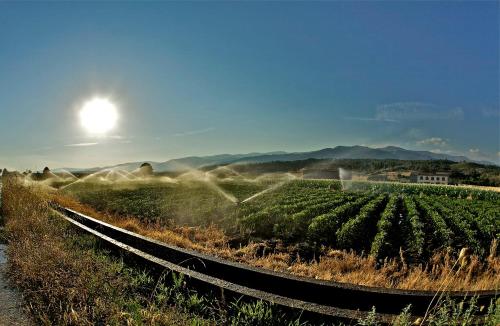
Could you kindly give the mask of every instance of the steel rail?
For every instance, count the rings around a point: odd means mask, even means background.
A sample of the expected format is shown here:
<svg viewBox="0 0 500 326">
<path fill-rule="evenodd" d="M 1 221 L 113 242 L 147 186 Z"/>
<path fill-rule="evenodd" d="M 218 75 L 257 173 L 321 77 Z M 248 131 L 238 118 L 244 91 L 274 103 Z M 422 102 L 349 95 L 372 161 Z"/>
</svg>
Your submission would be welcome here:
<svg viewBox="0 0 500 326">
<path fill-rule="evenodd" d="M 459 300 L 476 297 L 477 305 L 487 307 L 498 295 L 498 291 L 449 291 L 445 292 L 390 289 L 311 279 L 267 270 L 229 261 L 223 259 L 167 244 L 112 225 L 65 207 L 55 207 L 68 221 L 81 228 L 122 249 L 129 248 L 130 252 L 159 264 L 165 268 L 181 273 L 199 282 L 213 285 L 218 284 L 229 292 L 274 302 L 289 308 L 300 308 L 313 315 L 318 313 L 329 316 L 356 318 L 371 310 L 374 305 L 381 320 L 386 322 L 411 303 L 412 314 L 422 316 L 436 299 L 443 296 Z"/>
</svg>

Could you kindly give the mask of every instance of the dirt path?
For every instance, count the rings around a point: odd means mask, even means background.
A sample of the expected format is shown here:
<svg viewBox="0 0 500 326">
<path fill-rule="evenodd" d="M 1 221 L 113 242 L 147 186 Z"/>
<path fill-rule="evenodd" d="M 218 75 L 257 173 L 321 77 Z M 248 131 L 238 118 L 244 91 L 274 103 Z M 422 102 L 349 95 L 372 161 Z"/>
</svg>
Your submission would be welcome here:
<svg viewBox="0 0 500 326">
<path fill-rule="evenodd" d="M 5 253 L 6 245 L 0 243 L 0 325 L 29 325 L 31 324 L 26 316 L 22 310 L 21 305 L 21 298 L 17 292 L 10 288 L 4 274 L 4 271 L 7 261 Z"/>
</svg>

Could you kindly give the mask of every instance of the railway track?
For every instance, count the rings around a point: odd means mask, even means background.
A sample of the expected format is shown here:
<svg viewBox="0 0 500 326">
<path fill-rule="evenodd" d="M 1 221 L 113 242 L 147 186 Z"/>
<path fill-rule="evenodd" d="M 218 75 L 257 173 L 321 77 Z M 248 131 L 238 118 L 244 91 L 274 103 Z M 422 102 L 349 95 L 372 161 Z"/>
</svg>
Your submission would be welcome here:
<svg viewBox="0 0 500 326">
<path fill-rule="evenodd" d="M 464 292 L 454 291 L 437 293 L 433 291 L 412 291 L 371 287 L 305 278 L 253 267 L 163 243 L 114 226 L 64 207 L 56 207 L 57 211 L 67 220 L 79 228 L 94 235 L 110 246 L 133 257 L 153 270 L 162 272 L 168 270 L 185 275 L 188 283 L 203 292 L 209 292 L 218 296 L 224 300 L 236 299 L 241 300 L 264 300 L 275 304 L 285 311 L 300 312 L 304 319 L 315 321 L 340 321 L 349 322 L 366 316 L 374 305 L 377 310 L 377 317 L 381 323 L 389 323 L 407 306 L 411 304 L 412 315 L 423 316 L 431 304 L 437 300 L 440 295 L 461 300 L 465 298 L 477 297 L 477 305 L 487 307 L 492 299 L 498 296 L 497 291 L 484 291 Z"/>
</svg>

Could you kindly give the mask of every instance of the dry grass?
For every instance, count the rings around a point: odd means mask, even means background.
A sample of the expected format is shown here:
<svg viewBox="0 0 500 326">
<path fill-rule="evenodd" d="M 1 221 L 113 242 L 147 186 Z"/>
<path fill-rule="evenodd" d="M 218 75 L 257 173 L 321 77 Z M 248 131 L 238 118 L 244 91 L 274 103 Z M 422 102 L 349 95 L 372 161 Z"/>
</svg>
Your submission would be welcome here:
<svg viewBox="0 0 500 326">
<path fill-rule="evenodd" d="M 53 215 L 47 203 L 46 193 L 4 180 L 2 196 L 2 210 L 5 218 L 9 243 L 8 248 L 8 274 L 11 281 L 22 293 L 26 308 L 33 317 L 37 324 L 46 325 L 128 325 L 132 324 L 165 325 L 187 325 L 191 323 L 191 318 L 168 307 L 160 309 L 149 303 L 138 290 L 137 282 L 133 275 L 125 270 L 123 264 L 99 254 L 85 242 L 88 238 L 83 237 L 74 232 L 67 222 Z"/>
<path fill-rule="evenodd" d="M 351 252 L 332 250 L 328 250 L 316 261 L 305 261 L 297 257 L 292 257 L 289 253 L 294 248 L 275 248 L 264 255 L 259 254 L 262 248 L 262 244 L 252 243 L 237 250 L 229 247 L 227 238 L 221 230 L 213 226 L 207 228 L 187 227 L 179 227 L 169 228 L 156 224 L 146 224 L 133 217 L 118 216 L 96 211 L 91 207 L 81 204 L 73 198 L 53 193 L 50 199 L 63 206 L 71 208 L 119 227 L 171 244 L 182 247 L 271 270 L 319 279 L 379 287 L 422 290 L 491 290 L 500 288 L 500 257 L 496 256 L 496 242 L 492 243 L 491 254 L 487 259 L 482 261 L 478 256 L 472 256 L 460 266 L 456 265 L 457 259 L 448 251 L 437 252 L 426 266 L 407 266 L 404 261 L 404 254 L 398 259 L 387 261 L 380 268 L 372 257 L 364 257 Z"/>
</svg>

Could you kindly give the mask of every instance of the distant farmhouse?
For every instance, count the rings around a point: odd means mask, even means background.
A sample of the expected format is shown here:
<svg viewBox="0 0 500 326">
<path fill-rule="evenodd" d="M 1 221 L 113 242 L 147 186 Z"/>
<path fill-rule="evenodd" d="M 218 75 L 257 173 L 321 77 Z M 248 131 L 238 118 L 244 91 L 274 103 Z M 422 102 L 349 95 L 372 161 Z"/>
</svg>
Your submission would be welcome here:
<svg viewBox="0 0 500 326">
<path fill-rule="evenodd" d="M 414 183 L 436 184 L 449 184 L 449 176 L 450 174 L 446 172 L 426 173 L 422 173 L 412 172 L 410 176 L 410 181 Z"/>
</svg>

